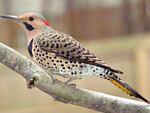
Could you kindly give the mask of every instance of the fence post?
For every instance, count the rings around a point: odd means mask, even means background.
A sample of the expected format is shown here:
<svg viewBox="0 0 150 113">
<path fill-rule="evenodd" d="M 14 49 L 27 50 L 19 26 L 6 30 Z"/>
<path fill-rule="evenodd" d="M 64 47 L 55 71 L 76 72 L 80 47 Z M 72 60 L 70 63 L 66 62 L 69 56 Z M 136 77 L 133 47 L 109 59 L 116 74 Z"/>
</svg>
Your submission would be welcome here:
<svg viewBox="0 0 150 113">
<path fill-rule="evenodd" d="M 147 46 L 150 45 L 150 44 L 144 43 L 141 44 L 143 45 L 137 48 L 139 49 L 136 49 L 135 54 L 135 63 L 137 72 L 136 75 L 137 73 L 137 78 L 135 78 L 135 81 L 139 83 L 137 83 L 139 89 L 139 93 L 140 91 L 144 96 L 149 97 L 150 92 L 149 90 L 150 86 L 150 82 L 149 80 L 150 78 L 149 69 L 150 71 L 149 66 L 149 62 L 150 64 L 149 60 L 150 60 L 149 58 L 148 51 L 150 47 Z"/>
</svg>

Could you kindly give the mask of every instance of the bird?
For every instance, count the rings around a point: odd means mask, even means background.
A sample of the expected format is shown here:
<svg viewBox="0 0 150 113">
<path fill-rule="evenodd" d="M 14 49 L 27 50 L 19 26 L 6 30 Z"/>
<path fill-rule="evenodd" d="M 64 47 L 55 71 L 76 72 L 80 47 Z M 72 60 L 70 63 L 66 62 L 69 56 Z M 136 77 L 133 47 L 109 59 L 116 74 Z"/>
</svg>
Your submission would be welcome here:
<svg viewBox="0 0 150 113">
<path fill-rule="evenodd" d="M 53 80 L 57 79 L 56 78 L 55 75 L 58 75 L 67 79 L 64 83 L 67 84 L 72 81 L 76 79 L 82 79 L 86 77 L 96 77 L 106 79 L 131 96 L 133 96 L 142 100 L 149 104 L 150 104 L 150 102 L 146 99 L 139 93 L 133 88 L 122 80 L 118 75 L 119 74 L 123 74 L 123 72 L 119 70 L 115 69 L 114 69 L 108 65 L 102 60 L 98 58 L 95 54 L 91 52 L 81 44 L 81 43 L 71 36 L 65 33 L 56 30 L 52 28 L 51 24 L 47 21 L 45 17 L 38 13 L 33 12 L 29 12 L 19 16 L 9 15 L 0 16 L 0 19 L 5 19 L 14 21 L 18 23 L 23 29 L 24 30 L 27 37 L 28 44 L 28 51 L 30 55 L 37 64 L 50 74 Z"/>
</svg>

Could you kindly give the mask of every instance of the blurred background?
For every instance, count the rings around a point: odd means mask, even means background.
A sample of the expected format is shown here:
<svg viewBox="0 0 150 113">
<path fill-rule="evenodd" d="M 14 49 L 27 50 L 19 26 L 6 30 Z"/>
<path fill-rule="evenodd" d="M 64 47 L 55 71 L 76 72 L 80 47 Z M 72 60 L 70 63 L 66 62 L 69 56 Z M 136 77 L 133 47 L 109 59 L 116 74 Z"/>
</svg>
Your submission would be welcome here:
<svg viewBox="0 0 150 113">
<path fill-rule="evenodd" d="M 111 66 L 116 69 L 122 70 L 125 74 L 120 76 L 122 79 L 132 86 L 138 91 L 146 98 L 150 100 L 150 77 L 149 73 L 150 59 L 149 61 L 150 53 L 150 0 L 0 0 L 0 15 L 4 15 L 9 14 L 14 15 L 18 15 L 22 14 L 26 12 L 38 12 L 45 16 L 49 20 L 50 24 L 53 28 L 71 35 L 75 37 L 78 40 L 86 47 Z M 26 85 L 26 81 L 20 76 L 0 63 L 0 113 L 45 113 L 64 113 L 68 112 L 73 113 L 96 113 L 95 111 L 68 104 L 64 104 L 53 100 L 54 99 L 36 88 L 29 90 Z M 16 23 L 4 20 L 0 20 L 0 42 L 5 44 L 15 49 L 24 55 L 30 58 L 27 50 L 26 43 L 27 45 L 26 37 L 23 31 Z M 127 95 L 110 83 L 108 81 L 97 78 L 87 78 L 83 80 L 78 80 L 74 81 L 78 87 L 122 97 L 135 99 Z"/>
</svg>

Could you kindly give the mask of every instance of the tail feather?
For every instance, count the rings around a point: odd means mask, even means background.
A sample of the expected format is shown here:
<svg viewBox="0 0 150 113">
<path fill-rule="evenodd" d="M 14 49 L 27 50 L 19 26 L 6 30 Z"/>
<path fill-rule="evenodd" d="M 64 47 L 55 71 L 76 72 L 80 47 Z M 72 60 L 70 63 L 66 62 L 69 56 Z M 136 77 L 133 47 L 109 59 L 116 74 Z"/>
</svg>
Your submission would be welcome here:
<svg viewBox="0 0 150 113">
<path fill-rule="evenodd" d="M 110 81 L 119 88 L 123 90 L 125 92 L 131 96 L 133 96 L 142 100 L 149 104 L 150 104 L 150 102 L 141 95 L 135 90 L 130 86 L 122 81 L 121 79 L 117 78 L 115 77 L 117 76 L 112 76 L 111 78 L 110 76 Z"/>
</svg>

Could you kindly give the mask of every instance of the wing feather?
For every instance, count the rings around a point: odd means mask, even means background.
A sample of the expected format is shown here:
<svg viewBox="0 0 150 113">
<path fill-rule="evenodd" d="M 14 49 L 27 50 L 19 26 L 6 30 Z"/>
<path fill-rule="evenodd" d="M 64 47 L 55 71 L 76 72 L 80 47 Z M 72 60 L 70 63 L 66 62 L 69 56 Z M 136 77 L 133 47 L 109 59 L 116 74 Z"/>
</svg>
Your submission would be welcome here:
<svg viewBox="0 0 150 113">
<path fill-rule="evenodd" d="M 55 53 L 57 57 L 58 56 L 59 56 L 69 60 L 76 61 L 84 63 L 106 68 L 114 72 L 115 73 L 123 74 L 124 73 L 118 70 L 113 69 L 101 60 L 98 58 L 92 53 L 87 49 L 84 47 L 76 40 L 72 37 L 66 34 L 59 32 L 55 31 L 53 32 L 48 32 L 40 34 L 37 38 L 36 36 L 36 41 L 39 47 L 43 50 L 47 52 Z"/>
</svg>

